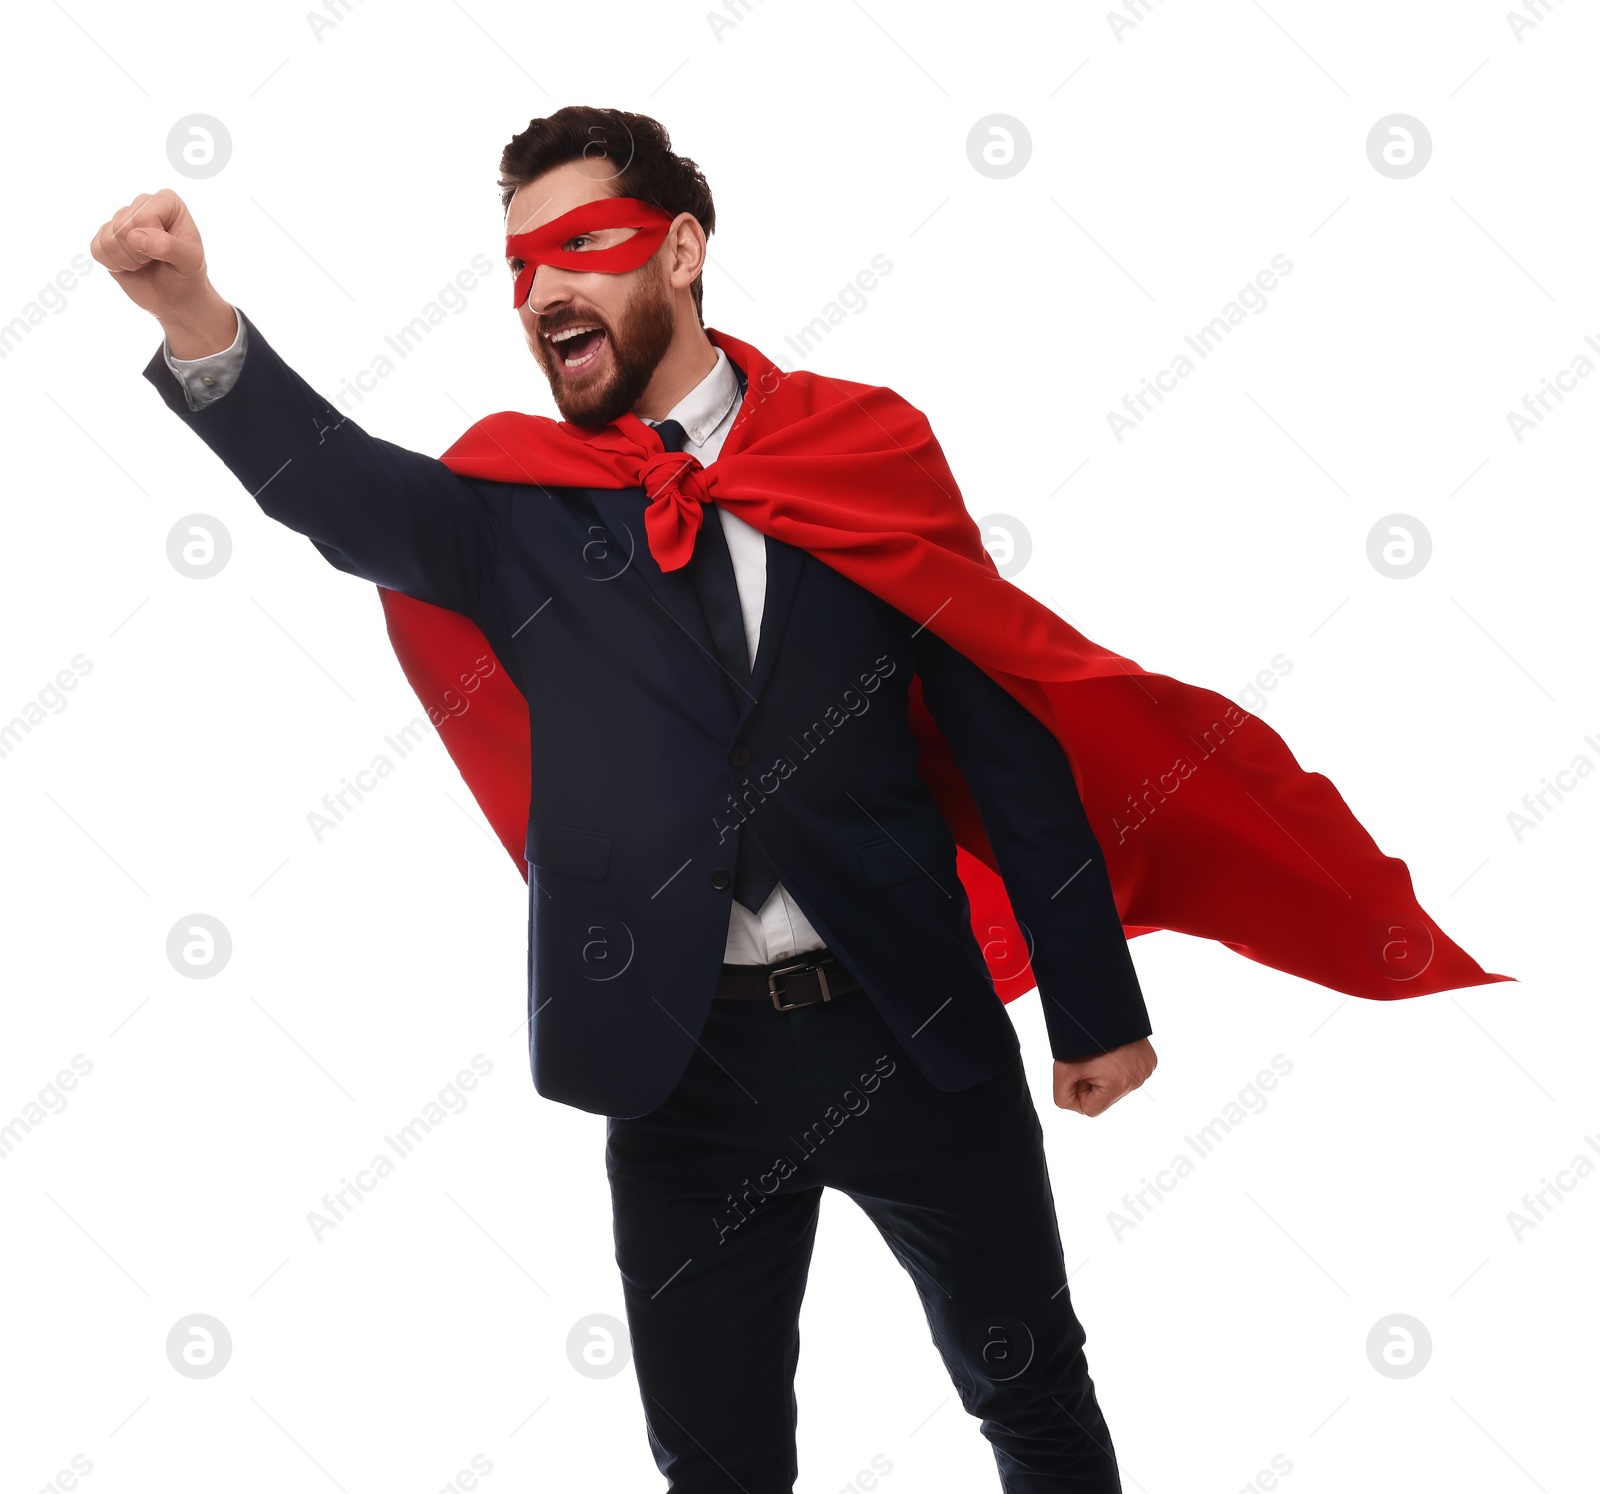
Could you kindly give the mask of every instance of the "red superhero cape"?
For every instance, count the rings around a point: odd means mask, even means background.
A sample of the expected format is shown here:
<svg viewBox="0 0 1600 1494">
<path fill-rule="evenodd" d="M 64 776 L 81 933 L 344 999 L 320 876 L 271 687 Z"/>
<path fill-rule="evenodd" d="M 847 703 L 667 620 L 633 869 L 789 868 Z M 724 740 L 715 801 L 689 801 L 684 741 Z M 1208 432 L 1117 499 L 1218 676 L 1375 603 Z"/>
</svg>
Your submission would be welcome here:
<svg viewBox="0 0 1600 1494">
<path fill-rule="evenodd" d="M 1418 905 L 1404 861 L 1384 856 L 1325 776 L 1304 771 L 1273 729 L 1223 696 L 1147 670 L 1093 642 L 997 573 L 926 418 L 889 389 L 778 369 L 756 349 L 716 330 L 707 334 L 748 376 L 744 402 L 718 459 L 707 469 L 683 453 L 665 453 L 653 429 L 630 414 L 596 431 L 511 411 L 479 420 L 441 459 L 460 476 L 550 487 L 644 488 L 649 551 L 664 571 L 686 564 L 707 502 L 719 503 L 766 534 L 805 550 L 928 628 L 970 658 L 1052 730 L 1073 767 L 1090 823 L 1105 854 L 1119 914 L 1129 937 L 1163 928 L 1218 941 L 1246 957 L 1348 994 L 1387 1000 L 1511 978 L 1486 973 Z M 403 669 L 476 799 L 521 873 L 531 792 L 528 705 L 503 667 L 486 673 L 476 662 L 493 651 L 470 618 L 379 587 L 390 638 Z M 1004 1001 L 1033 988 L 1026 949 L 973 800 L 915 687 L 910 718 L 923 752 L 919 769 L 953 831 L 975 932 Z M 471 709 L 456 716 L 437 707 L 469 679 L 477 682 Z"/>
</svg>

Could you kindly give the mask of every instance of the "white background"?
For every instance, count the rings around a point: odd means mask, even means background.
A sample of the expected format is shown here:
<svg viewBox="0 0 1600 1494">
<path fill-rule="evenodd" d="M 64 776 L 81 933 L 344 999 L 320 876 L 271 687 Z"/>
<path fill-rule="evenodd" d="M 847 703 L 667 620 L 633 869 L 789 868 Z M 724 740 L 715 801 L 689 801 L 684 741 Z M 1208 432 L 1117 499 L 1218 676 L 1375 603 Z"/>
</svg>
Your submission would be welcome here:
<svg viewBox="0 0 1600 1494">
<path fill-rule="evenodd" d="M 1593 1489 L 1596 1177 L 1580 1176 L 1520 1239 L 1507 1215 L 1600 1137 L 1592 925 L 1598 780 L 1589 776 L 1518 840 L 1506 816 L 1599 737 L 1593 580 L 1595 377 L 1517 441 L 1505 416 L 1600 337 L 1594 278 L 1594 14 L 1562 2 L 1518 37 L 1498 4 L 1157 3 L 1120 37 L 1096 6 L 992 5 L 946 16 L 905 0 L 757 0 L 718 36 L 699 4 L 525 5 L 502 0 L 358 0 L 319 38 L 295 2 L 168 7 L 25 0 L 6 9 L 0 323 L 23 312 L 135 193 L 175 185 L 198 216 L 216 284 L 329 396 L 481 252 L 497 273 L 351 411 L 368 430 L 434 454 L 491 409 L 550 410 L 499 275 L 498 152 L 529 117 L 575 101 L 653 112 L 708 173 L 720 209 L 705 297 L 708 321 L 775 353 L 878 253 L 894 268 L 803 366 L 891 386 L 929 413 L 975 514 L 1020 518 L 1035 548 L 1017 582 L 1141 664 L 1238 696 L 1280 654 L 1293 663 L 1257 709 L 1411 869 L 1423 904 L 1487 967 L 1519 981 L 1389 1004 L 1349 999 L 1174 934 L 1135 941 L 1162 1064 L 1150 1084 L 1095 1122 L 1052 1111 L 1038 998 L 1014 1003 L 1046 1132 L 1076 1306 L 1129 1491 L 1243 1491 L 1277 1455 L 1289 1491 Z M 418 712 L 385 638 L 376 594 L 267 518 L 139 377 L 159 334 L 97 267 L 0 359 L 5 524 L 0 721 L 22 712 L 78 654 L 93 667 L 0 762 L 5 980 L 0 1125 L 81 1054 L 93 1071 L 2 1157 L 0 1480 L 27 1494 L 84 1458 L 88 1490 L 445 1490 L 476 1454 L 494 1464 L 480 1488 L 655 1489 L 633 1373 L 591 1380 L 568 1363 L 568 1330 L 595 1312 L 620 1317 L 598 1118 L 538 1099 L 526 1071 L 524 886 L 433 735 L 320 843 L 305 817 Z M 828 1196 L 802 1325 L 800 1490 L 836 1494 L 881 1454 L 890 1492 L 994 1488 L 992 1456 L 952 1393 L 908 1280 L 848 1200 Z M 342 1224 L 315 1240 L 306 1216 L 479 1053 L 493 1072 Z M 1106 418 L 1279 253 L 1293 262 L 1266 304 L 1119 443 Z M 1293 1069 L 1257 1110 L 1120 1239 L 1107 1218 L 1280 1053 Z M 214 979 L 185 980 L 166 959 L 168 930 L 195 912 L 223 921 L 234 953 Z M 195 1312 L 227 1325 L 233 1357 L 212 1379 L 183 1378 L 166 1361 L 168 1329 Z M 221 119 L 233 141 L 225 170 L 191 182 L 167 161 L 168 130 L 194 112 Z M 1365 552 L 1371 526 L 1394 512 L 1422 521 L 1434 554 L 1410 580 L 1380 575 Z M 1422 120 L 1434 147 L 1420 174 L 1392 180 L 1368 161 L 1368 131 L 1394 112 Z M 1368 1332 L 1396 1312 L 1427 1326 L 1432 1359 L 1411 1379 L 1386 1378 L 1367 1359 Z M 168 563 L 167 531 L 194 512 L 227 526 L 233 558 L 204 582 Z M 969 163 L 968 130 L 997 112 L 1026 125 L 1032 157 L 1006 180 Z"/>
</svg>

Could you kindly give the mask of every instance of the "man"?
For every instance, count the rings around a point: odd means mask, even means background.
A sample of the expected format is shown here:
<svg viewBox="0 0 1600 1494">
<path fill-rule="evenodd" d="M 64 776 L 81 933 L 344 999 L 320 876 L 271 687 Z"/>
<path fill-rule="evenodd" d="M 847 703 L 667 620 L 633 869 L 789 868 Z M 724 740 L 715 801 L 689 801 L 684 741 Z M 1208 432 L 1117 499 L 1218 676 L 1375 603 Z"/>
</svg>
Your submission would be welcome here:
<svg viewBox="0 0 1600 1494">
<path fill-rule="evenodd" d="M 138 197 L 100 228 L 91 251 L 166 334 L 146 373 L 166 403 L 229 465 L 266 513 L 307 535 L 334 566 L 380 585 L 395 633 L 399 602 L 468 618 L 528 703 L 531 1056 L 540 1094 L 605 1115 L 615 1243 L 652 1452 L 674 1491 L 791 1491 L 795 1476 L 797 1320 L 823 1187 L 854 1197 L 912 1276 L 953 1382 L 992 1445 L 1006 1491 L 1121 1489 L 1069 1295 L 1037 1117 L 958 870 L 947 796 L 936 802 L 913 716 L 931 715 L 976 809 L 962 845 L 984 836 L 1026 937 L 1052 1046 L 1055 1103 L 1094 1116 L 1149 1078 L 1157 1058 L 1106 864 L 1057 735 L 940 634 L 932 615 L 912 617 L 806 549 L 683 492 L 716 473 L 729 434 L 772 393 L 748 377 L 761 355 L 703 325 L 700 280 L 715 211 L 706 180 L 653 119 L 575 107 L 533 123 L 505 147 L 500 180 L 519 318 L 583 461 L 521 455 L 491 416 L 440 462 L 374 438 L 309 388 L 209 282 L 197 227 L 173 192 Z M 813 495 L 847 491 L 855 470 L 829 451 L 784 457 Z M 625 448 L 636 482 L 586 482 L 581 475 Z M 1161 827 L 1213 789 L 1187 788 Z"/>
</svg>

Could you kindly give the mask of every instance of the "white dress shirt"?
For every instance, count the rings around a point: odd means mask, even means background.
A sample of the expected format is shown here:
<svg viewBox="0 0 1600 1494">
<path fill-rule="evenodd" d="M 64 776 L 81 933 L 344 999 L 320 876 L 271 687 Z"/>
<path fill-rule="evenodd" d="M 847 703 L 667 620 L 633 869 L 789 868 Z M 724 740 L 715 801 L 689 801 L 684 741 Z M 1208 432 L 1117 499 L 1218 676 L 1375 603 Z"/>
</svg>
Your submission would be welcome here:
<svg viewBox="0 0 1600 1494">
<path fill-rule="evenodd" d="M 824 946 L 824 941 L 780 882 L 757 912 L 733 901 L 724 960 L 728 963 L 758 965 L 775 963 Z M 709 467 L 718 456 L 742 402 L 737 376 L 724 351 L 718 349 L 712 370 L 667 414 L 686 430 L 685 452 Z M 758 650 L 765 598 L 766 576 L 766 539 L 760 531 L 718 505 L 712 506 L 722 525 L 732 562 L 751 665 Z M 164 342 L 165 363 L 183 386 L 190 409 L 198 409 L 225 395 L 232 388 L 243 365 L 248 340 L 242 316 L 230 348 L 198 359 L 176 360 Z"/>
</svg>

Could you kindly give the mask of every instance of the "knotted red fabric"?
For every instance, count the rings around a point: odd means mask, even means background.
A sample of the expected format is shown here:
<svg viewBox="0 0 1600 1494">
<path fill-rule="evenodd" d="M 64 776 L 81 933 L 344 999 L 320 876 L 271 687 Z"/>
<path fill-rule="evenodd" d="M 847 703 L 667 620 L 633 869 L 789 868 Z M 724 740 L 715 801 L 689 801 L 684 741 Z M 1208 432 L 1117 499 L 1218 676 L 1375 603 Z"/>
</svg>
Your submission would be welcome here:
<svg viewBox="0 0 1600 1494">
<path fill-rule="evenodd" d="M 756 349 L 721 332 L 707 334 L 748 377 L 743 404 L 717 460 L 707 469 L 686 454 L 665 452 L 655 431 L 631 414 L 596 431 L 511 411 L 492 415 L 472 426 L 441 458 L 461 476 L 550 487 L 643 488 L 649 553 L 664 571 L 687 563 L 708 503 L 719 504 L 773 538 L 801 548 L 925 626 L 973 661 L 1050 728 L 1072 765 L 1090 823 L 1105 854 L 1120 919 L 1129 937 L 1163 929 L 1214 940 L 1255 961 L 1351 995 L 1388 1000 L 1495 981 L 1418 904 L 1405 862 L 1384 855 L 1325 776 L 1303 770 L 1277 732 L 1220 694 L 1153 672 L 1097 644 L 998 574 L 925 417 L 891 390 L 776 367 Z M 503 667 L 486 674 L 475 662 L 493 651 L 469 618 L 379 587 L 391 642 L 423 705 L 446 699 L 468 676 L 479 681 L 471 709 L 458 715 L 430 707 L 446 747 L 521 874 L 531 788 L 527 704 Z M 1033 988 L 1026 949 L 975 804 L 937 727 L 913 686 L 910 721 L 923 750 L 919 770 L 953 831 L 976 936 L 1004 1001 Z"/>
</svg>

